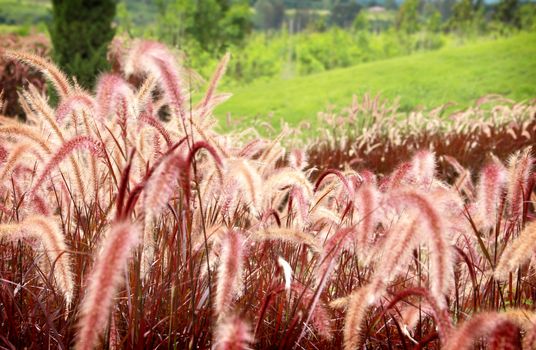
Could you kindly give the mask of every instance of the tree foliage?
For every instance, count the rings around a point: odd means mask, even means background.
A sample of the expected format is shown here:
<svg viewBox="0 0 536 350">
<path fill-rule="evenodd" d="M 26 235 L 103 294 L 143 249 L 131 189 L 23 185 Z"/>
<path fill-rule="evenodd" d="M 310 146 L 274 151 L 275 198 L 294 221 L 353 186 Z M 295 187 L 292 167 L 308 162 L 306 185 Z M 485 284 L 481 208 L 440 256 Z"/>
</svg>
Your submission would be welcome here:
<svg viewBox="0 0 536 350">
<path fill-rule="evenodd" d="M 107 70 L 108 64 L 106 58 L 107 48 L 115 33 L 112 23 L 116 13 L 116 0 L 53 0 L 53 19 L 49 26 L 50 35 L 54 50 L 53 56 L 55 60 L 69 76 L 75 76 L 78 83 L 87 88 L 92 87 L 98 73 Z"/>
<path fill-rule="evenodd" d="M 356 2 L 347 2 L 337 1 L 333 7 L 332 6 L 329 22 L 334 25 L 341 27 L 346 27 L 351 26 L 355 18 L 362 8 L 363 7 Z"/>
<path fill-rule="evenodd" d="M 520 27 L 520 21 L 518 9 L 519 7 L 519 0 L 501 0 L 498 4 L 495 11 L 495 18 L 500 21 L 506 24 L 516 27 Z"/>
<path fill-rule="evenodd" d="M 258 0 L 255 5 L 255 23 L 258 28 L 263 29 L 279 29 L 284 21 L 285 15 L 285 8 L 284 4 L 282 0 Z"/>
<path fill-rule="evenodd" d="M 420 29 L 419 8 L 420 4 L 420 0 L 407 0 L 401 5 L 397 14 L 396 21 L 396 25 L 397 29 L 406 32 L 404 33 L 411 34 L 416 32 Z"/>
<path fill-rule="evenodd" d="M 160 13 L 158 35 L 160 39 L 174 46 L 184 47 L 186 45 L 194 44 L 206 52 L 219 55 L 231 45 L 240 45 L 253 28 L 248 0 L 200 0 L 196 1 L 186 0 L 161 0 L 157 2 Z"/>
</svg>

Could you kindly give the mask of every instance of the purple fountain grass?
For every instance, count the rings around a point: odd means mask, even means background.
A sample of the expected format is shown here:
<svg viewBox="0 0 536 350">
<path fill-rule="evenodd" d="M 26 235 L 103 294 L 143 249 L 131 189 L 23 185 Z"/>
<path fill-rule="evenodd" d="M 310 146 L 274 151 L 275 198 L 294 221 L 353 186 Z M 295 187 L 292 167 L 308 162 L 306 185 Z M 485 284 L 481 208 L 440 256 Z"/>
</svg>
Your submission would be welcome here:
<svg viewBox="0 0 536 350">
<path fill-rule="evenodd" d="M 522 264 L 529 260 L 534 254 L 534 242 L 536 242 L 536 221 L 533 221 L 526 226 L 517 239 L 505 248 L 495 269 L 495 277 L 500 280 L 504 280 L 508 278 L 508 274 Z"/>
<path fill-rule="evenodd" d="M 454 331 L 446 341 L 444 349 L 447 350 L 466 350 L 473 349 L 473 343 L 481 337 L 489 335 L 499 327 L 511 322 L 506 315 L 488 311 L 489 312 L 482 312 L 472 316 L 471 318 L 462 324 L 459 328 Z"/>
<path fill-rule="evenodd" d="M 245 251 L 245 241 L 243 235 L 237 231 L 231 230 L 223 237 L 221 254 L 217 274 L 216 296 L 214 302 L 215 311 L 219 319 L 225 316 L 229 312 L 233 298 L 237 295 L 240 289 Z"/>
<path fill-rule="evenodd" d="M 56 90 L 61 98 L 62 99 L 67 97 L 71 92 L 71 87 L 66 76 L 53 64 L 41 57 L 30 53 L 24 53 L 6 49 L 2 49 L 0 52 L 0 56 L 23 62 L 33 67 L 43 73 L 48 80 L 50 80 Z"/>
<path fill-rule="evenodd" d="M 346 178 L 343 173 L 336 169 L 327 169 L 319 175 L 314 187 L 314 191 L 317 192 L 323 180 L 329 175 L 334 175 L 340 180 L 344 187 L 347 192 L 347 195 L 351 197 L 352 199 L 353 195 L 352 189 Z"/>
<path fill-rule="evenodd" d="M 309 219 L 311 223 L 311 229 L 316 229 L 314 228 L 320 229 L 323 227 L 334 225 L 336 226 L 340 225 L 342 221 L 340 215 L 335 211 L 330 209 L 323 206 L 315 206 L 315 208 L 311 211 L 309 215 Z"/>
<path fill-rule="evenodd" d="M 250 349 L 250 345 L 254 343 L 254 338 L 251 333 L 250 326 L 242 320 L 237 317 L 229 317 L 228 319 L 220 323 L 216 331 L 214 346 L 214 350 L 243 350 Z"/>
<path fill-rule="evenodd" d="M 8 152 L 4 145 L 0 145 L 0 164 L 2 164 L 6 162 L 8 156 Z"/>
<path fill-rule="evenodd" d="M 102 145 L 89 136 L 82 135 L 80 136 L 76 136 L 62 144 L 60 147 L 43 168 L 40 174 L 37 178 L 30 192 L 29 198 L 33 198 L 47 177 L 51 175 L 52 171 L 58 167 L 62 161 L 76 150 L 79 149 L 86 149 L 92 153 L 92 155 L 97 157 L 101 156 L 103 152 Z"/>
<path fill-rule="evenodd" d="M 400 210 L 413 208 L 419 212 L 420 222 L 419 220 L 420 237 L 427 242 L 430 250 L 430 258 L 431 262 L 430 271 L 431 290 L 433 295 L 444 305 L 444 297 L 450 289 L 453 278 L 452 255 L 452 249 L 447 238 L 446 225 L 441 215 L 436 207 L 432 203 L 432 199 L 425 194 L 415 190 L 405 191 L 396 191 L 389 195 L 388 204 Z"/>
<path fill-rule="evenodd" d="M 83 109 L 87 110 L 90 114 L 99 117 L 100 115 L 95 113 L 96 109 L 95 102 L 92 96 L 86 93 L 78 92 L 79 93 L 73 94 L 62 100 L 62 101 L 56 109 L 55 112 L 55 118 L 58 123 L 63 124 L 63 121 L 72 113 L 78 110 Z"/>
<path fill-rule="evenodd" d="M 254 139 L 242 147 L 236 154 L 238 158 L 243 158 L 250 159 L 260 152 L 267 146 L 267 142 L 265 140 L 259 139 Z"/>
<path fill-rule="evenodd" d="M 533 164 L 533 159 L 531 155 L 532 150 L 531 147 L 527 147 L 527 148 L 514 154 L 509 160 L 509 169 L 508 188 L 507 199 L 509 207 L 509 212 L 511 220 L 517 220 L 522 213 L 525 193 Z"/>
<path fill-rule="evenodd" d="M 150 41 L 137 41 L 134 45 L 125 61 L 125 70 L 128 75 L 132 74 L 149 73 L 157 77 L 161 80 L 163 90 L 171 105 L 179 114 L 185 123 L 186 113 L 185 105 L 186 97 L 182 90 L 184 86 L 175 58 L 165 46 L 159 43 Z"/>
<path fill-rule="evenodd" d="M 512 157 L 509 176 L 499 163 L 487 163 L 475 191 L 467 166 L 480 166 L 484 152 L 472 158 L 467 153 L 479 142 L 495 142 L 496 133 L 530 139 L 536 107 L 526 104 L 493 110 L 493 116 L 515 121 L 508 129 L 488 121 L 462 141 L 446 135 L 447 147 L 433 140 L 442 138 L 434 121 L 425 124 L 423 136 L 407 136 L 395 128 L 397 113 L 368 96 L 349 110 L 348 120 L 355 123 L 363 112 L 371 123 L 364 132 L 350 133 L 340 149 L 314 155 L 297 148 L 288 154 L 282 139 L 293 132 L 286 127 L 278 136 L 266 141 L 251 131 L 226 135 L 216 133 L 214 107 L 230 96 L 216 91 L 230 56 L 224 55 L 199 103 L 189 102 L 185 76 L 174 54 L 159 43 L 136 41 L 124 60 L 117 56 L 116 72 L 122 69 L 131 77 L 103 74 L 94 93 L 86 93 L 40 63 L 60 91 L 59 106 L 54 110 L 34 88 L 21 93 L 26 125 L 0 115 L 0 191 L 0 236 L 11 235 L 0 243 L 0 300 L 5 314 L 0 329 L 2 346 L 19 348 L 40 346 L 87 349 L 103 346 L 133 348 L 272 348 L 407 348 L 409 338 L 418 348 L 448 346 L 459 336 L 488 336 L 490 347 L 518 346 L 520 332 L 526 345 L 536 338 L 535 318 L 518 310 L 489 315 L 489 325 L 470 324 L 455 331 L 451 320 L 478 319 L 478 310 L 495 310 L 517 304 L 532 311 L 531 256 L 534 237 L 533 162 L 528 150 Z M 457 154 L 457 158 L 442 157 L 437 173 L 434 152 L 421 150 L 386 177 L 396 161 L 409 157 L 423 145 L 440 155 Z M 73 283 L 80 283 L 83 293 L 79 308 L 66 313 L 62 299 L 75 302 Z M 411 130 L 425 119 L 420 111 L 400 125 Z M 85 196 L 85 172 L 94 179 L 93 195 Z M 47 284 L 37 287 L 31 273 L 37 269 Z M 169 109 L 173 118 L 167 124 L 156 115 Z M 332 307 L 345 306 L 346 310 L 330 311 L 323 301 L 333 297 Z M 64 246 L 45 240 L 60 235 Z M 330 112 L 335 129 L 341 117 Z M 255 321 L 254 337 L 246 323 Z M 37 261 L 26 243 L 38 250 Z M 461 129 L 476 125 L 476 121 L 460 125 Z M 22 243 L 13 244 L 13 237 L 23 237 Z M 75 272 L 69 279 L 65 265 Z M 496 244 L 489 233 L 494 227 Z M 403 306 L 408 310 L 400 321 Z M 494 151 L 506 156 L 498 146 Z"/>
<path fill-rule="evenodd" d="M 490 333 L 489 348 L 490 350 L 511 349 L 522 349 L 521 336 L 520 330 L 518 326 L 510 321 L 499 323 L 499 325 Z"/>
<path fill-rule="evenodd" d="M 60 128 L 55 119 L 54 113 L 43 98 L 36 89 L 31 86 L 29 90 L 22 93 L 28 104 L 39 116 L 44 118 L 54 132 L 61 143 L 65 142 L 64 132 Z M 77 185 L 82 198 L 84 198 L 86 193 L 82 180 L 81 170 L 79 164 L 74 157 L 70 156 L 70 161 Z M 92 162 L 92 174 L 96 173 L 94 162 Z M 95 174 L 94 177 L 96 179 Z"/>
<path fill-rule="evenodd" d="M 292 277 L 292 268 L 290 264 L 283 258 L 279 255 L 278 258 L 277 262 L 279 266 L 283 271 L 284 278 L 285 282 L 285 288 L 289 293 L 291 289 Z"/>
<path fill-rule="evenodd" d="M 264 192 L 272 192 L 276 193 L 281 190 L 286 189 L 299 188 L 307 202 L 313 195 L 313 188 L 305 173 L 288 167 L 284 167 L 275 170 L 268 176 L 264 182 Z M 265 198 L 265 206 L 272 196 L 266 195 Z"/>
<path fill-rule="evenodd" d="M 102 249 L 98 256 L 94 266 L 88 279 L 87 290 L 80 308 L 79 330 L 76 343 L 75 348 L 79 350 L 90 350 L 96 347 L 98 343 L 99 336 L 105 328 L 109 319 L 110 312 L 113 312 L 113 298 L 116 291 L 120 286 L 124 269 L 133 249 L 136 247 L 139 237 L 138 227 L 134 224 L 129 222 L 114 222 L 104 240 Z"/>
<path fill-rule="evenodd" d="M 470 171 L 462 166 L 455 158 L 447 155 L 443 157 L 455 170 L 458 175 L 456 179 L 453 184 L 456 189 L 461 193 L 463 193 L 467 196 L 469 200 L 474 200 L 475 194 L 475 189 L 472 180 L 472 175 Z"/>
<path fill-rule="evenodd" d="M 50 265 L 54 267 L 53 276 L 56 283 L 65 298 L 67 305 L 71 303 L 73 298 L 74 284 L 70 262 L 64 237 L 57 224 L 52 218 L 35 215 L 27 218 L 17 224 L 0 224 L 0 239 L 15 240 L 22 238 L 30 238 L 35 239 L 42 244 L 45 253 L 49 260 Z"/>
<path fill-rule="evenodd" d="M 152 95 L 157 85 L 157 80 L 155 76 L 149 74 L 137 91 L 136 94 L 136 98 L 138 106 L 139 111 L 142 112 L 146 110 L 148 106 L 148 104 L 152 102 Z"/>
<path fill-rule="evenodd" d="M 530 349 L 530 347 L 534 348 L 534 344 L 536 344 L 536 322 L 534 319 L 532 322 L 532 326 L 528 329 L 526 334 L 523 340 L 523 348 L 526 349 Z"/>
<path fill-rule="evenodd" d="M 348 298 L 347 305 L 348 305 L 345 318 L 343 333 L 344 337 L 343 344 L 345 350 L 352 350 L 357 349 L 360 345 L 362 340 L 361 331 L 362 325 L 366 317 L 366 313 L 369 306 L 367 299 L 369 292 L 367 287 L 362 287 L 353 292 Z"/>
<path fill-rule="evenodd" d="M 477 216 L 481 224 L 482 229 L 486 231 L 494 227 L 497 221 L 499 215 L 498 210 L 505 187 L 507 178 L 506 170 L 502 164 L 492 163 L 484 167 L 481 172 L 477 188 L 476 204 L 477 206 Z"/>
<path fill-rule="evenodd" d="M 133 92 L 129 85 L 121 76 L 114 74 L 104 74 L 99 79 L 97 83 L 96 90 L 97 116 L 100 120 L 106 120 L 109 116 L 114 114 L 121 108 L 125 109 L 125 107 L 120 107 L 125 104 L 128 106 L 124 112 L 127 112 L 134 116 L 137 116 L 136 100 Z"/>
<path fill-rule="evenodd" d="M 294 204 L 297 208 L 296 222 L 298 226 L 304 226 L 307 222 L 310 197 L 307 197 L 302 188 L 294 186 L 293 185 L 289 193 L 288 212 L 291 213 L 292 211 L 292 207 Z"/>
<path fill-rule="evenodd" d="M 309 318 L 313 327 L 323 339 L 330 340 L 333 336 L 332 332 L 331 319 L 330 315 L 324 303 L 320 298 L 320 293 L 305 286 L 298 282 L 293 282 L 290 289 L 296 293 L 303 308 L 308 308 Z M 308 320 L 304 320 L 306 323 Z"/>
<path fill-rule="evenodd" d="M 19 96 L 22 95 L 27 104 L 35 113 L 38 116 L 45 119 L 49 126 L 59 139 L 63 142 L 63 133 L 60 128 L 55 119 L 53 110 L 47 103 L 44 97 L 40 93 L 33 85 L 29 85 L 28 90 L 24 90 Z"/>
<path fill-rule="evenodd" d="M 380 188 L 383 192 L 387 192 L 391 190 L 396 189 L 404 185 L 407 180 L 408 175 L 412 169 L 412 165 L 409 161 L 401 164 L 387 177 L 384 180 L 380 186 Z"/>
<path fill-rule="evenodd" d="M 359 220 L 356 231 L 357 235 L 356 240 L 357 244 L 360 249 L 365 249 L 373 235 L 377 224 L 378 224 L 381 218 L 380 210 L 381 208 L 381 194 L 374 184 L 366 184 L 361 186 L 357 191 L 354 202 L 359 215 Z"/>
<path fill-rule="evenodd" d="M 401 301 L 411 296 L 417 296 L 423 298 L 425 302 L 424 308 L 430 311 L 431 315 L 434 319 L 437 331 L 441 340 L 444 341 L 449 338 L 453 331 L 452 321 L 451 321 L 448 308 L 442 305 L 442 301 L 438 299 L 430 293 L 430 291 L 424 288 L 416 287 L 412 288 L 408 288 L 398 292 L 391 297 L 389 303 L 382 307 L 382 312 L 375 316 L 377 321 L 388 311 Z M 422 305 L 417 307 L 422 311 Z"/>
<path fill-rule="evenodd" d="M 225 177 L 224 187 L 222 186 L 220 195 L 221 197 L 221 201 L 220 212 L 224 218 L 230 218 L 233 214 L 234 209 L 238 206 L 239 202 L 236 194 L 241 190 L 236 180 Z"/>
<path fill-rule="evenodd" d="M 299 149 L 295 149 L 290 152 L 290 153 L 288 157 L 288 162 L 290 167 L 295 169 L 298 170 L 303 170 L 308 166 L 308 162 L 307 155 L 303 150 Z"/>
<path fill-rule="evenodd" d="M 164 155 L 145 185 L 144 195 L 144 203 L 147 213 L 149 211 L 151 216 L 158 215 L 167 204 L 172 196 L 181 172 L 185 169 L 186 165 L 182 156 L 177 156 L 176 152 Z"/>
<path fill-rule="evenodd" d="M 319 258 L 317 267 L 315 273 L 317 284 L 322 282 L 327 283 L 335 267 L 336 262 L 342 252 L 353 242 L 353 238 L 356 231 L 354 227 L 346 227 L 338 230 L 328 239 L 324 245 L 322 253 Z M 320 285 L 316 286 L 320 288 Z"/>
<path fill-rule="evenodd" d="M 0 173 L 0 184 L 4 184 L 6 179 L 11 173 L 14 169 L 18 163 L 26 153 L 29 153 L 33 146 L 29 143 L 21 143 L 14 146 L 9 153 L 8 157 L 3 164 Z"/>
<path fill-rule="evenodd" d="M 263 182 L 262 178 L 250 161 L 243 159 L 230 159 L 227 161 L 226 172 L 224 179 L 228 179 L 224 188 L 227 190 L 234 188 L 234 191 L 227 191 L 227 197 L 226 202 L 231 210 L 230 204 L 235 203 L 241 193 L 244 202 L 248 204 L 249 208 L 253 215 L 258 215 L 262 209 L 262 201 L 263 195 L 262 190 L 263 186 Z"/>
<path fill-rule="evenodd" d="M 331 317 L 328 310 L 323 302 L 319 302 L 319 294 L 295 280 L 290 283 L 290 294 L 288 290 L 286 283 L 273 286 L 266 295 L 263 301 L 257 320 L 256 333 L 258 331 L 266 312 L 274 301 L 274 296 L 286 292 L 287 297 L 293 294 L 298 301 L 300 310 L 305 310 L 310 309 L 309 318 L 313 327 L 323 339 L 328 340 L 332 339 L 333 335 L 333 331 L 331 325 Z M 292 324 L 303 318 L 302 312 L 297 314 L 292 321 Z M 288 338 L 282 342 L 281 346 L 285 345 L 290 346 Z"/>
<path fill-rule="evenodd" d="M 223 172 L 224 164 L 221 157 L 213 146 L 208 143 L 204 141 L 198 141 L 191 145 L 190 150 L 185 160 L 185 167 L 183 175 L 181 178 L 181 183 L 185 196 L 186 203 L 190 204 L 191 194 L 190 187 L 190 183 L 192 179 L 191 173 L 192 167 L 197 168 L 199 164 L 195 162 L 195 157 L 199 151 L 204 150 L 210 155 L 215 165 L 215 172 L 218 176 L 221 185 L 224 179 Z M 199 180 L 194 178 L 193 180 L 195 181 Z"/>
<path fill-rule="evenodd" d="M 21 124 L 13 125 L 0 126 L 0 134 L 11 135 L 24 138 L 33 143 L 37 145 L 45 154 L 49 154 L 52 152 L 47 140 L 46 140 L 31 127 L 27 125 Z"/>
<path fill-rule="evenodd" d="M 413 249 L 419 244 L 418 235 L 418 226 L 417 222 L 418 215 L 406 215 L 403 217 L 388 230 L 387 238 L 381 247 L 381 251 L 385 252 L 382 256 L 381 263 L 377 263 L 377 268 L 371 279 L 369 290 L 368 300 L 372 303 L 378 300 L 383 294 L 388 283 L 398 275 L 408 265 L 409 261 L 412 257 Z"/>
<path fill-rule="evenodd" d="M 139 119 L 140 121 L 149 125 L 156 129 L 164 139 L 165 140 L 168 147 L 171 147 L 173 143 L 171 139 L 171 137 L 168 131 L 165 127 L 160 121 L 150 114 L 146 112 L 144 112 L 140 114 Z"/>
<path fill-rule="evenodd" d="M 431 152 L 427 151 L 418 151 L 414 156 L 411 161 L 411 165 L 410 176 L 411 180 L 415 182 L 417 186 L 425 190 L 429 188 L 432 184 L 435 178 L 436 172 L 436 161 L 435 154 Z"/>
<path fill-rule="evenodd" d="M 225 73 L 228 63 L 230 59 L 230 53 L 226 53 L 221 60 L 218 65 L 212 77 L 207 90 L 200 104 L 200 106 L 203 110 L 208 108 L 213 98 L 218 84 L 221 79 Z"/>
<path fill-rule="evenodd" d="M 34 198 L 33 202 L 31 203 L 31 207 L 35 209 L 36 213 L 47 217 L 53 214 L 51 209 L 46 201 L 41 196 L 37 195 Z"/>
<path fill-rule="evenodd" d="M 321 252 L 322 250 L 321 246 L 317 239 L 310 233 L 299 230 L 289 228 L 281 227 L 271 227 L 256 232 L 250 236 L 250 239 L 255 240 L 264 241 L 269 240 L 278 241 L 289 242 L 297 244 L 304 244 L 310 247 L 313 251 L 317 252 Z"/>
</svg>

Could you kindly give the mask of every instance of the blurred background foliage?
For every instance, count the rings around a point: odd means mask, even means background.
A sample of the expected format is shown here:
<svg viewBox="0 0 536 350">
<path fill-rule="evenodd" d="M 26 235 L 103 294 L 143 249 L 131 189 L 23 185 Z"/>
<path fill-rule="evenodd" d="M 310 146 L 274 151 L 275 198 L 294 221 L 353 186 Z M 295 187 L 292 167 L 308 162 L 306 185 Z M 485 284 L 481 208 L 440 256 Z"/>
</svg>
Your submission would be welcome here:
<svg viewBox="0 0 536 350">
<path fill-rule="evenodd" d="M 517 0 L 502 0 L 498 2 L 488 2 L 480 0 L 408 0 L 404 1 L 388 0 L 302 0 L 298 1 L 284 0 L 200 0 L 196 1 L 178 0 L 160 0 L 155 3 L 139 0 L 124 0 L 118 4 L 119 9 L 117 18 L 118 32 L 133 37 L 154 38 L 176 47 L 187 53 L 187 65 L 199 71 L 205 76 L 211 72 L 224 51 L 229 50 L 233 55 L 226 81 L 232 84 L 245 84 L 256 80 L 277 77 L 289 78 L 424 51 L 434 50 L 447 46 L 459 46 L 468 42 L 511 35 L 519 31 L 533 31 L 535 26 L 536 4 Z"/>
</svg>

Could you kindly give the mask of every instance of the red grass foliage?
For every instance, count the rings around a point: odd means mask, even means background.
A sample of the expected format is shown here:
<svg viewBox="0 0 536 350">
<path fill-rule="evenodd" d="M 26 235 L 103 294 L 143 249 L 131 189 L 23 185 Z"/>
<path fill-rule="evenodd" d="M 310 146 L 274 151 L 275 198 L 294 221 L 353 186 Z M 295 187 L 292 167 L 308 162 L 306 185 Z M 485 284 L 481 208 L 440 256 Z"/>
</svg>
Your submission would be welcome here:
<svg viewBox="0 0 536 350">
<path fill-rule="evenodd" d="M 319 164 L 318 153 L 308 160 L 305 152 L 297 150 L 288 157 L 281 142 L 285 133 L 274 139 L 245 142 L 238 136 L 217 134 L 212 109 L 224 99 L 215 91 L 228 57 L 223 59 L 202 102 L 193 105 L 180 78 L 182 72 L 166 48 L 154 43 L 138 43 L 128 52 L 125 76 L 103 76 L 94 94 L 71 85 L 55 67 L 30 55 L 14 55 L 41 70 L 61 92 L 58 110 L 51 107 L 34 91 L 25 92 L 27 124 L 0 117 L 1 174 L 0 237 L 0 346 L 7 348 L 209 348 L 226 349 L 261 348 L 352 349 L 363 346 L 370 348 L 468 348 L 474 344 L 492 347 L 528 345 L 536 338 L 534 271 L 534 160 L 531 148 L 519 149 L 506 164 L 494 156 L 473 178 L 465 166 L 470 159 L 482 159 L 477 146 L 468 147 L 467 141 L 452 144 L 450 164 L 460 176 L 451 181 L 438 172 L 437 154 L 427 148 L 435 143 L 407 141 L 404 137 L 428 140 L 427 127 L 398 135 L 382 133 L 388 123 L 375 121 L 368 126 L 376 131 L 357 136 L 364 164 L 376 171 L 341 169 L 337 163 L 321 169 L 314 183 L 311 177 L 311 164 Z M 518 126 L 504 126 L 504 118 L 487 122 L 486 113 L 476 114 L 493 136 L 521 127 L 521 138 L 529 131 L 525 113 L 533 113 L 530 105 L 503 106 Z M 477 142 L 484 126 L 457 133 L 453 127 L 445 131 L 444 140 L 452 140 L 466 132 Z M 392 173 L 381 167 L 380 155 L 410 160 L 394 168 L 394 159 L 387 160 Z M 24 235 L 24 226 L 38 215 L 42 223 Z M 166 107 L 172 117 L 163 123 L 156 115 Z M 130 84 L 128 73 L 142 79 L 137 87 Z M 432 139 L 439 141 L 442 135 L 437 128 Z"/>
<path fill-rule="evenodd" d="M 355 97 L 352 105 L 339 113 L 329 112 L 320 113 L 319 117 L 322 122 L 322 133 L 318 142 L 311 142 L 308 150 L 310 163 L 320 168 L 342 168 L 347 164 L 354 168 L 369 169 L 381 174 L 390 173 L 401 161 L 407 161 L 418 151 L 422 149 L 433 150 L 439 159 L 438 170 L 446 179 L 453 180 L 458 174 L 449 161 L 449 157 L 453 157 L 462 166 L 473 171 L 479 171 L 490 159 L 492 154 L 502 160 L 506 160 L 512 153 L 534 143 L 536 139 L 536 101 L 518 103 L 493 95 L 484 97 L 475 102 L 474 106 L 464 110 L 449 113 L 449 104 L 430 111 L 418 111 L 407 114 L 399 112 L 395 103 L 366 95 L 360 100 Z"/>
<path fill-rule="evenodd" d="M 3 96 L 4 102 L 0 109 L 0 113 L 10 116 L 24 116 L 24 112 L 19 102 L 18 92 L 21 87 L 30 84 L 34 85 L 41 93 L 46 93 L 46 81 L 38 71 L 16 60 L 6 59 L 0 58 L 0 90 L 3 90 Z M 8 49 L 32 52 L 40 56 L 44 56 L 48 55 L 50 49 L 50 45 L 47 38 L 41 34 L 32 35 L 23 37 L 13 34 L 0 35 L 0 40 L 3 49 Z"/>
</svg>

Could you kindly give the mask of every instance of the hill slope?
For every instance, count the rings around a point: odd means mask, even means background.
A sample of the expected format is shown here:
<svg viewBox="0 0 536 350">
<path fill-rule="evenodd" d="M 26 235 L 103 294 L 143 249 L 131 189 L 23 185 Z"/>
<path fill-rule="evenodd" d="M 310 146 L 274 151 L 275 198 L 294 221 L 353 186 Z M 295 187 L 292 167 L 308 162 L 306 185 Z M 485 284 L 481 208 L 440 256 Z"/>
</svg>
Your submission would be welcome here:
<svg viewBox="0 0 536 350">
<path fill-rule="evenodd" d="M 457 102 L 459 106 L 467 106 L 483 95 L 494 93 L 517 100 L 536 98 L 536 32 L 454 48 L 363 64 L 356 66 L 288 80 L 277 80 L 255 83 L 235 90 L 232 98 L 217 109 L 216 114 L 222 116 L 229 112 L 234 117 L 253 117 L 264 118 L 272 112 L 277 120 L 283 119 L 294 125 L 304 119 L 315 121 L 317 112 L 326 108 L 330 104 L 345 106 L 350 104 L 352 95 L 361 95 L 367 91 L 373 94 L 380 93 L 385 97 L 392 99 L 400 97 L 401 110 L 409 110 L 420 106 L 434 107 L 449 101 Z"/>
</svg>

